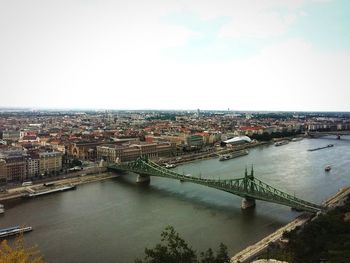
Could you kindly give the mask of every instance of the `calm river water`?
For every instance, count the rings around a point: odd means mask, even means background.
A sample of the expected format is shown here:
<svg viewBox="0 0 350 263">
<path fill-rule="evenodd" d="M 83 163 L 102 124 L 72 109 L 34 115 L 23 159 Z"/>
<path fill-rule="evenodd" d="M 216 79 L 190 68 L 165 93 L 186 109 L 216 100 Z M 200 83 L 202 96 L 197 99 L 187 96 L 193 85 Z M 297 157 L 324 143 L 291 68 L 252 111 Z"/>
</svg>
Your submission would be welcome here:
<svg viewBox="0 0 350 263">
<path fill-rule="evenodd" d="M 198 251 L 203 251 L 210 247 L 216 249 L 221 241 L 227 245 L 231 255 L 265 236 L 295 218 L 299 214 L 284 206 L 258 201 L 255 210 L 245 211 L 240 210 L 241 198 L 233 195 L 203 186 L 179 182 L 175 180 L 151 177 L 151 185 L 145 186 L 135 184 L 136 175 L 124 175 L 112 180 L 78 186 L 77 190 L 45 196 L 32 200 L 12 202 L 6 205 L 6 213 L 0 219 L 0 227 L 6 227 L 25 224 L 33 227 L 34 231 L 24 235 L 27 244 L 37 244 L 48 262 L 133 262 L 136 257 L 143 257 L 144 247 L 153 247 L 160 239 L 160 232 L 168 225 L 173 225 L 183 238 L 189 242 Z M 217 159 L 198 161 L 177 167 L 177 172 L 211 178 L 238 178 L 243 176 L 245 167 L 254 164 L 255 176 L 265 182 L 279 189 L 312 202 L 320 203 L 343 186 L 350 184 L 350 137 L 343 136 L 341 141 L 333 138 L 306 139 L 278 147 L 271 145 L 251 149 L 249 155 L 222 162 Z M 334 143 L 334 147 L 312 152 L 306 150 L 323 146 Z M 323 168 L 328 164 L 332 164 L 332 170 L 327 173 Z"/>
</svg>

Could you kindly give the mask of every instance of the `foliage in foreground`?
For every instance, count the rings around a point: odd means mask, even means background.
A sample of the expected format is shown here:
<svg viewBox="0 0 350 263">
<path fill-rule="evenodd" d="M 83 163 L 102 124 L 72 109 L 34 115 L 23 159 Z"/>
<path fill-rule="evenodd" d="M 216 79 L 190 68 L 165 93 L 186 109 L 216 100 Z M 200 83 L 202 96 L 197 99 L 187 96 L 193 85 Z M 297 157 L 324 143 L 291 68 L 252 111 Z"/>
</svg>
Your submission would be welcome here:
<svg viewBox="0 0 350 263">
<path fill-rule="evenodd" d="M 227 263 L 231 261 L 228 255 L 227 248 L 223 243 L 220 243 L 219 248 L 215 255 L 212 249 L 209 249 L 205 252 L 201 252 L 199 259 L 195 250 L 192 249 L 179 235 L 172 226 L 167 226 L 161 234 L 161 243 L 157 244 L 153 249 L 146 248 L 145 251 L 146 257 L 142 260 L 136 258 L 135 263 L 165 263 L 163 262 L 172 263 Z"/>
<path fill-rule="evenodd" d="M 8 240 L 3 240 L 0 245 L 0 263 L 45 263 L 45 262 L 39 251 L 36 247 L 26 248 L 25 249 L 23 238 L 22 236 L 19 236 L 16 240 L 13 245 L 9 245 L 7 241 Z"/>
<path fill-rule="evenodd" d="M 325 214 L 320 216 L 315 220 L 306 225 L 302 230 L 295 230 L 287 234 L 283 235 L 290 240 L 286 248 L 269 251 L 268 258 L 273 258 L 287 261 L 293 263 L 333 262 L 342 263 L 350 263 L 350 221 L 344 220 L 345 214 L 350 212 L 350 205 L 349 203 L 341 207 L 339 207 Z"/>
</svg>

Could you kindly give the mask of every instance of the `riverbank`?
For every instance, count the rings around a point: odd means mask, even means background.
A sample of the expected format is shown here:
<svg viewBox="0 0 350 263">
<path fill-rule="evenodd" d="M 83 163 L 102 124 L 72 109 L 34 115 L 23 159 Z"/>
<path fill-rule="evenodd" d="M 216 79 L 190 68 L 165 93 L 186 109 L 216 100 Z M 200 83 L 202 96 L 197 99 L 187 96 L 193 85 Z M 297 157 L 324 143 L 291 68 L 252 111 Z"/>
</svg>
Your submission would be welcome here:
<svg viewBox="0 0 350 263">
<path fill-rule="evenodd" d="M 68 178 L 52 181 L 49 182 L 53 184 L 57 187 L 63 186 L 66 185 L 72 185 L 76 186 L 77 185 L 101 181 L 113 178 L 118 177 L 118 175 L 106 172 L 99 174 L 84 175 L 82 176 Z M 4 201 L 21 198 L 24 194 L 28 193 L 28 188 L 37 191 L 41 191 L 39 190 L 45 189 L 44 183 L 38 183 L 40 184 L 35 184 L 29 187 L 25 187 L 23 186 L 15 188 L 9 189 L 5 193 L 1 193 L 0 196 L 0 201 Z"/>
<path fill-rule="evenodd" d="M 315 215 L 304 213 L 291 222 L 284 226 L 280 228 L 268 236 L 264 238 L 255 244 L 248 247 L 236 254 L 231 258 L 231 263 L 241 263 L 250 262 L 266 251 L 270 244 L 277 242 L 282 239 L 283 232 L 289 232 L 293 230 L 298 227 L 301 227 L 308 222 L 316 217 Z M 350 185 L 341 189 L 335 194 L 326 200 L 323 204 L 330 210 L 336 207 L 344 205 L 346 201 L 350 194 Z"/>
<path fill-rule="evenodd" d="M 291 222 L 284 226 L 280 228 L 268 236 L 264 238 L 258 242 L 246 248 L 235 255 L 231 259 L 231 263 L 243 263 L 250 262 L 266 250 L 270 244 L 281 240 L 282 236 L 284 232 L 289 232 L 296 228 L 296 227 L 300 227 L 310 220 L 313 217 L 310 214 L 304 213 Z"/>
</svg>

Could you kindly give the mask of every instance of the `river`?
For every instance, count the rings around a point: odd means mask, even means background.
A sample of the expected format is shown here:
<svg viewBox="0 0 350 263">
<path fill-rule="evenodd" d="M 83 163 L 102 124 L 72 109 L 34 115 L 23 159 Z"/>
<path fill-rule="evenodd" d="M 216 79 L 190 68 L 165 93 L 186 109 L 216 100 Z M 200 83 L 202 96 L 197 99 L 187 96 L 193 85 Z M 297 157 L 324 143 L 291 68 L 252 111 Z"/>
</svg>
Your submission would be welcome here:
<svg viewBox="0 0 350 263">
<path fill-rule="evenodd" d="M 33 227 L 34 231 L 23 235 L 27 244 L 38 246 L 48 262 L 133 262 L 136 257 L 143 257 L 145 247 L 152 247 L 160 241 L 160 233 L 168 225 L 173 225 L 178 233 L 198 251 L 204 251 L 210 247 L 215 250 L 221 241 L 228 246 L 230 255 L 257 241 L 293 219 L 299 214 L 284 206 L 258 201 L 255 210 L 241 211 L 241 198 L 221 191 L 202 186 L 169 179 L 152 177 L 150 186 L 136 185 L 136 175 L 124 175 L 114 179 L 78 186 L 77 190 L 45 196 L 36 199 L 21 201 L 13 201 L 7 204 L 5 214 L 0 217 L 0 227 L 6 227 L 25 224 Z M 236 178 L 243 177 L 245 167 L 254 165 L 255 177 L 283 191 L 312 202 L 320 203 L 343 186 L 350 184 L 350 136 L 343 136 L 341 141 L 331 137 L 315 139 L 306 139 L 278 147 L 270 145 L 250 149 L 249 155 L 222 162 L 217 159 L 203 160 L 178 166 L 175 170 L 181 173 L 210 178 Z M 333 143 L 334 147 L 311 152 L 306 149 L 321 147 Z M 328 164 L 332 165 L 331 172 L 325 172 L 324 167 Z"/>
</svg>

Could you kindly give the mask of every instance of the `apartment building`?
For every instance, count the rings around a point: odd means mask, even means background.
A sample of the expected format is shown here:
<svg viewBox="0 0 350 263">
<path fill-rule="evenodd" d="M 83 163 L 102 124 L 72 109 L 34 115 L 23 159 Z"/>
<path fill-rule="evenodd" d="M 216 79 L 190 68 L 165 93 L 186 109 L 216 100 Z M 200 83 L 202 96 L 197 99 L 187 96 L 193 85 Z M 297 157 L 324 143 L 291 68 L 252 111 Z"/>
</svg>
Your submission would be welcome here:
<svg viewBox="0 0 350 263">
<path fill-rule="evenodd" d="M 42 152 L 44 153 L 39 153 L 39 171 L 40 175 L 46 175 L 56 173 L 62 170 L 62 153 L 60 152 Z"/>
<path fill-rule="evenodd" d="M 26 179 L 27 178 L 26 167 L 26 162 L 24 156 L 19 154 L 10 154 L 12 155 L 3 156 L 0 160 L 0 181 L 4 183 L 14 181 L 22 181 Z"/>
</svg>

